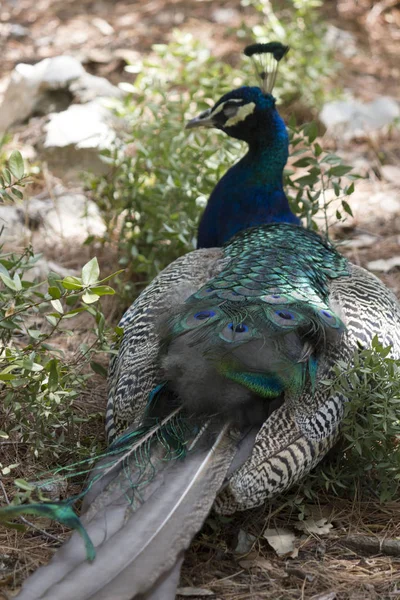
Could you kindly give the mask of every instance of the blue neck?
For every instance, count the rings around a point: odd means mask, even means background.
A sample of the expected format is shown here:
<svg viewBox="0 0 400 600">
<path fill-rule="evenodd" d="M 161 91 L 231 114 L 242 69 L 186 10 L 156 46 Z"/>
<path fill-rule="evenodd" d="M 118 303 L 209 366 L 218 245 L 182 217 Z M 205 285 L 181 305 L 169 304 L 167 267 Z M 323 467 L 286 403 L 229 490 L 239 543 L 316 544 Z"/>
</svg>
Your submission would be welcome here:
<svg viewBox="0 0 400 600">
<path fill-rule="evenodd" d="M 263 128 L 258 130 L 249 141 L 249 152 L 222 177 L 214 189 L 201 219 L 198 231 L 198 248 L 220 247 L 239 231 L 255 226 L 271 223 L 282 222 L 300 224 L 300 220 L 290 210 L 287 198 L 283 190 L 282 181 L 283 169 L 288 159 L 288 138 L 285 124 L 275 109 L 268 117 L 267 129 L 269 136 L 262 137 Z"/>
</svg>

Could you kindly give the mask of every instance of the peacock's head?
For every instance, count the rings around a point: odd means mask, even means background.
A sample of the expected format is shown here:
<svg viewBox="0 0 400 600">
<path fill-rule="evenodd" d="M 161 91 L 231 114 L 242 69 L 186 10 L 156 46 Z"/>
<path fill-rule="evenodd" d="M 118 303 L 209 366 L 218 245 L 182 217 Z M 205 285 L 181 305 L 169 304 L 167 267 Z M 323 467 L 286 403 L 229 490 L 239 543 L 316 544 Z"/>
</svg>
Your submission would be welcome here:
<svg viewBox="0 0 400 600">
<path fill-rule="evenodd" d="M 249 87 L 245 86 L 232 91 L 222 96 L 214 106 L 203 112 L 187 123 L 186 128 L 189 129 L 197 127 L 210 127 L 220 129 L 232 137 L 248 141 L 256 134 L 261 132 L 271 119 L 271 113 L 275 111 L 275 99 L 271 94 L 265 93 L 258 87 Z"/>
<path fill-rule="evenodd" d="M 234 90 L 222 96 L 214 106 L 208 109 L 187 123 L 186 128 L 189 129 L 202 126 L 220 129 L 232 137 L 249 142 L 261 135 L 268 135 L 268 131 L 276 120 L 275 98 L 271 95 L 276 78 L 279 62 L 288 51 L 288 47 L 278 42 L 272 42 L 265 44 L 253 44 L 246 47 L 244 53 L 253 59 L 260 82 L 260 87 L 252 87 L 244 86 Z"/>
</svg>

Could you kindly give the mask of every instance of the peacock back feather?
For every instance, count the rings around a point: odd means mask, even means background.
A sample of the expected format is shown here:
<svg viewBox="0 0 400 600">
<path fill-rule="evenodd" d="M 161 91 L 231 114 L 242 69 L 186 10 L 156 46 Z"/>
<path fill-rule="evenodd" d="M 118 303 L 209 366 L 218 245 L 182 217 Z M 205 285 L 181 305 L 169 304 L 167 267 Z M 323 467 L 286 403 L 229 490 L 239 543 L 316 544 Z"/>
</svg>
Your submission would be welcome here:
<svg viewBox="0 0 400 600">
<path fill-rule="evenodd" d="M 285 396 L 286 400 L 298 398 L 307 386 L 314 388 L 319 361 L 328 344 L 336 343 L 346 328 L 340 317 L 331 307 L 329 300 L 329 286 L 331 279 L 349 276 L 347 261 L 316 234 L 296 226 L 281 224 L 272 224 L 243 231 L 224 247 L 225 258 L 229 259 L 227 266 L 192 295 L 164 320 L 159 334 L 163 340 L 161 354 L 165 380 L 192 411 L 233 412 L 236 407 L 240 407 L 240 421 L 243 416 L 243 405 L 249 405 L 254 416 L 254 406 L 258 403 L 260 418 L 265 418 L 266 400 Z M 215 393 L 207 400 L 208 393 L 202 382 L 212 386 Z"/>
</svg>

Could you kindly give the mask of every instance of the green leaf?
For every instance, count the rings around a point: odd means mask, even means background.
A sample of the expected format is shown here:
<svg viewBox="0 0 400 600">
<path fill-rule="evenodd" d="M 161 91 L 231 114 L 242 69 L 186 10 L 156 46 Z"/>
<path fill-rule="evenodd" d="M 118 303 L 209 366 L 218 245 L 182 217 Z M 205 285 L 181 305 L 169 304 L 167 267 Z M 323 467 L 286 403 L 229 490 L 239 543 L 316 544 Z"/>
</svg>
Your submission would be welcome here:
<svg viewBox="0 0 400 600">
<path fill-rule="evenodd" d="M 304 132 L 307 137 L 310 144 L 315 140 L 318 135 L 318 128 L 317 123 L 314 121 L 308 124 L 307 124 L 305 128 L 304 127 Z"/>
<path fill-rule="evenodd" d="M 97 282 L 99 277 L 100 271 L 97 258 L 95 257 L 83 266 L 82 271 L 82 280 L 84 285 L 89 285 L 93 284 Z"/>
<path fill-rule="evenodd" d="M 58 377 L 57 360 L 55 359 L 51 359 L 48 364 L 47 362 L 46 368 L 49 372 L 48 385 L 48 387 L 50 391 L 54 391 L 57 389 L 58 385 Z"/>
<path fill-rule="evenodd" d="M 104 366 L 97 362 L 93 361 L 91 361 L 90 364 L 90 366 L 94 372 L 100 375 L 104 378 L 106 379 L 107 377 L 107 371 Z"/>
<path fill-rule="evenodd" d="M 18 180 L 23 178 L 24 174 L 24 162 L 21 153 L 15 149 L 12 153 L 8 161 L 8 166 L 13 176 Z"/>
<path fill-rule="evenodd" d="M 351 216 L 353 216 L 353 214 L 350 206 L 347 201 L 343 200 L 342 201 L 342 206 L 345 212 Z"/>
<path fill-rule="evenodd" d="M 58 299 L 53 299 L 55 300 L 51 300 L 51 304 L 57 312 L 63 314 L 63 307 L 60 300 Z"/>
<path fill-rule="evenodd" d="M 345 175 L 351 171 L 353 167 L 348 166 L 344 165 L 336 165 L 338 166 L 331 167 L 328 172 L 328 176 L 333 176 L 340 177 Z"/>
<path fill-rule="evenodd" d="M 305 167 L 310 165 L 311 164 L 317 164 L 317 162 L 315 158 L 311 157 L 304 157 L 293 163 L 293 166 L 300 167 Z"/>
<path fill-rule="evenodd" d="M 96 294 L 100 296 L 109 295 L 113 295 L 115 294 L 115 290 L 109 286 L 96 286 L 90 288 L 90 292 Z"/>
<path fill-rule="evenodd" d="M 19 488 L 25 491 L 33 491 L 35 488 L 36 487 L 32 485 L 27 482 L 26 480 L 22 479 L 17 479 L 15 480 L 14 481 L 14 485 L 15 485 Z"/>
<path fill-rule="evenodd" d="M 79 290 L 83 288 L 84 287 L 81 279 L 77 277 L 71 276 L 67 276 L 69 277 L 65 277 L 62 281 L 62 285 L 64 289 L 71 290 Z"/>
<path fill-rule="evenodd" d="M 92 292 L 87 292 L 83 294 L 82 299 L 86 304 L 91 304 L 97 301 L 100 297 L 99 295 L 91 293 Z"/>
<path fill-rule="evenodd" d="M 13 279 L 17 291 L 21 291 L 22 289 L 22 285 L 20 277 L 17 272 L 16 274 L 15 272 Z"/>
<path fill-rule="evenodd" d="M 12 178 L 11 174 L 9 170 L 5 168 L 2 172 L 2 174 L 6 183 L 7 186 L 11 185 L 12 179 Z"/>
<path fill-rule="evenodd" d="M 17 378 L 17 376 L 10 373 L 0 373 L 0 381 L 8 381 L 13 380 Z"/>
<path fill-rule="evenodd" d="M 58 321 L 54 316 L 50 315 L 46 315 L 46 318 L 49 323 L 54 327 L 57 325 Z"/>
<path fill-rule="evenodd" d="M 61 296 L 61 292 L 59 288 L 55 286 L 52 286 L 48 288 L 48 292 L 53 299 L 59 299 Z"/>
<path fill-rule="evenodd" d="M 4 274 L 5 273 L 0 272 L 0 277 L 5 285 L 9 288 L 13 290 L 13 291 L 17 291 L 17 288 L 15 283 L 11 278 Z"/>
<path fill-rule="evenodd" d="M 314 146 L 314 153 L 316 157 L 320 156 L 321 155 L 323 151 L 321 147 L 318 143 L 315 143 Z"/>
<path fill-rule="evenodd" d="M 122 273 L 123 273 L 125 269 L 121 269 L 113 273 L 99 281 L 99 283 L 103 283 Z"/>
<path fill-rule="evenodd" d="M 18 199 L 22 200 L 23 198 L 23 194 L 20 190 L 13 186 L 10 190 Z"/>
</svg>

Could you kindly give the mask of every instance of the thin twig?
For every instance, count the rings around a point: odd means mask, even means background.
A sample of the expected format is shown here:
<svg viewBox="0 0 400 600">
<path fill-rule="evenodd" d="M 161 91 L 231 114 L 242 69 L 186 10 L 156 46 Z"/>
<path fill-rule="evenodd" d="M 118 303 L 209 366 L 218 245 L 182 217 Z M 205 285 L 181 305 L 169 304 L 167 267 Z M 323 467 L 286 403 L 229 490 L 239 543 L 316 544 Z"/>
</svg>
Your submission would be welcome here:
<svg viewBox="0 0 400 600">
<path fill-rule="evenodd" d="M 350 535 L 345 538 L 340 540 L 341 544 L 347 547 L 370 554 L 382 554 L 392 556 L 400 556 L 400 540 L 392 539 L 382 539 L 374 536 Z"/>
</svg>

